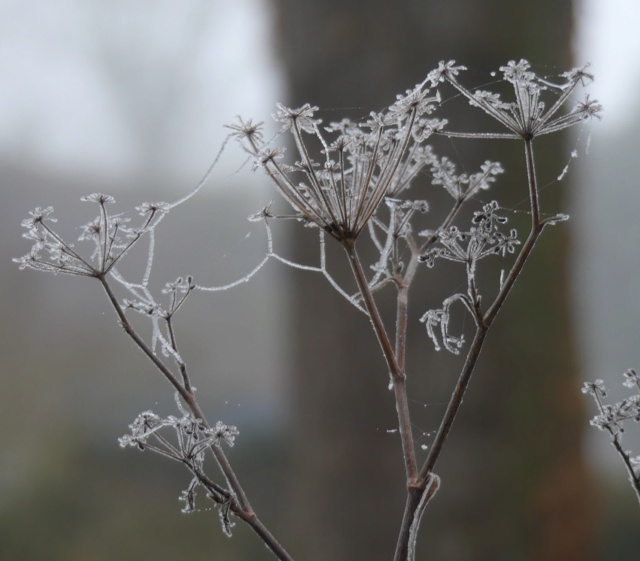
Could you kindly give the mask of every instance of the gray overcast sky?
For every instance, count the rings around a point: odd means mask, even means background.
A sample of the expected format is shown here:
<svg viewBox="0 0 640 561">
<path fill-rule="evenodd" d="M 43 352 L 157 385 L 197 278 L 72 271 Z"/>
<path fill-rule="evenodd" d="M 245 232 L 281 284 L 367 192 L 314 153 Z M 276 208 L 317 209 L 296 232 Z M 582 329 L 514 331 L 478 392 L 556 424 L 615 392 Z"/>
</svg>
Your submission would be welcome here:
<svg viewBox="0 0 640 561">
<path fill-rule="evenodd" d="M 0 72 L 5 86 L 0 89 L 0 149 L 7 157 L 32 159 L 54 167 L 84 167 L 106 172 L 117 168 L 127 173 L 140 159 L 139 133 L 163 137 L 166 154 L 157 154 L 163 165 L 180 171 L 205 169 L 225 134 L 223 126 L 238 114 L 257 118 L 269 115 L 278 94 L 278 75 L 269 47 L 269 17 L 264 0 L 244 0 L 240 2 L 189 0 L 121 0 L 77 2 L 73 0 L 0 0 Z M 157 131 L 138 131 L 152 124 Z"/>
<path fill-rule="evenodd" d="M 84 165 L 104 170 L 128 170 L 140 160 L 139 147 L 132 144 L 131 118 L 118 105 L 113 86 L 117 81 L 103 70 L 109 56 L 125 58 L 123 42 L 134 56 L 123 62 L 133 68 L 148 68 L 149 75 L 171 76 L 171 70 L 158 61 L 172 56 L 171 46 L 185 44 L 195 22 L 203 21 L 199 14 L 205 13 L 210 20 L 200 31 L 205 38 L 198 46 L 192 72 L 182 85 L 182 106 L 172 109 L 166 117 L 175 116 L 175 123 L 167 125 L 164 149 L 175 161 L 163 163 L 181 170 L 204 169 L 224 134 L 222 126 L 237 114 L 262 120 L 272 112 L 273 104 L 281 98 L 277 67 L 270 52 L 268 11 L 263 0 L 244 0 L 240 2 L 185 0 L 178 5 L 168 0 L 112 0 L 108 4 L 92 1 L 79 3 L 72 0 L 0 0 L 0 71 L 6 85 L 0 91 L 0 150 L 10 158 L 24 157 L 59 167 Z M 597 79 L 591 91 L 605 105 L 606 117 L 602 126 L 612 128 L 624 123 L 625 109 L 637 101 L 633 87 L 640 82 L 636 65 L 628 62 L 640 59 L 640 2 L 636 0 L 585 0 L 577 3 L 576 61 L 590 61 Z M 153 90 L 152 78 L 135 77 L 139 86 Z M 153 111 L 151 101 L 139 103 L 133 114 L 141 115 L 148 104 Z"/>
</svg>

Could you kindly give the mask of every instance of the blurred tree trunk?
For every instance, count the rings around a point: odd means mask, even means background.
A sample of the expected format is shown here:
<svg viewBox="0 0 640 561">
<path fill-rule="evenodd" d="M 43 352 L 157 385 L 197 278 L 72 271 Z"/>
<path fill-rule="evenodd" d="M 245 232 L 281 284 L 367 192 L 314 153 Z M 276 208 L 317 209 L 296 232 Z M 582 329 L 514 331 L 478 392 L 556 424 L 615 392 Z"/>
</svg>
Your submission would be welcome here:
<svg viewBox="0 0 640 561">
<path fill-rule="evenodd" d="M 425 514 L 417 558 L 438 560 L 587 561 L 594 558 L 592 488 L 579 444 L 584 423 L 569 315 L 567 270 L 568 228 L 564 225 L 545 233 L 491 334 L 438 470 L 444 485 Z M 366 318 L 349 307 L 319 276 L 297 276 L 290 295 L 295 336 L 291 343 L 295 451 L 283 510 L 292 552 L 309 561 L 391 560 L 404 500 L 404 476 L 398 437 L 386 432 L 396 425 L 395 407 L 388 386 L 385 365 Z M 349 115 L 358 117 L 389 104 L 397 94 L 423 80 L 439 60 L 456 59 L 471 70 L 463 79 L 487 81 L 489 71 L 520 57 L 554 66 L 544 73 L 555 74 L 571 67 L 571 1 L 547 0 L 529 4 L 507 0 L 396 1 L 366 0 L 272 0 L 276 13 L 276 36 L 289 86 L 289 104 L 296 107 L 306 102 L 322 107 L 327 122 Z M 408 350 L 420 350 L 420 357 L 409 361 L 408 373 L 416 431 L 434 431 L 457 374 L 441 355 L 425 355 L 431 345 L 417 321 L 417 313 L 441 305 L 420 284 L 419 278 L 413 288 Z M 488 157 L 499 158 L 512 173 L 490 197 L 515 206 L 523 199 L 522 182 L 522 153 L 509 143 L 492 147 L 494 154 L 474 154 L 470 142 L 455 142 L 460 164 L 471 169 Z M 557 176 L 568 156 L 560 138 L 544 138 L 537 147 L 542 185 Z M 551 212 L 561 210 L 564 187 L 556 181 L 544 194 L 543 207 Z M 301 256 L 310 253 L 309 244 L 294 236 L 295 251 Z M 333 257 L 347 266 L 344 256 L 337 252 Z M 380 303 L 389 313 L 394 303 Z"/>
</svg>

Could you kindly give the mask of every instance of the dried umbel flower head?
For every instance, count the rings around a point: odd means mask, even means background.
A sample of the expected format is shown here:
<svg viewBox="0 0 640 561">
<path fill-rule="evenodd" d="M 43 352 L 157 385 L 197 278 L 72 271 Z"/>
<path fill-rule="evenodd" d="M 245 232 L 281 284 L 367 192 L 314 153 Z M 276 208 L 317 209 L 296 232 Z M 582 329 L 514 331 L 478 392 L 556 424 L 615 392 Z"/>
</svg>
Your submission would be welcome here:
<svg viewBox="0 0 640 561">
<path fill-rule="evenodd" d="M 364 122 L 343 121 L 331 124 L 322 132 L 320 128 L 321 120 L 314 117 L 318 108 L 307 104 L 294 110 L 279 104 L 273 118 L 282 124 L 281 132 L 288 132 L 292 135 L 299 158 L 293 165 L 283 164 L 284 149 L 268 147 L 264 144 L 258 127 L 252 121 L 241 121 L 229 127 L 254 159 L 254 168 L 263 168 L 281 193 L 305 220 L 321 228 L 343 244 L 352 244 L 375 213 L 383 199 L 388 196 L 395 196 L 408 187 L 409 183 L 424 166 L 434 162 L 434 155 L 424 147 L 424 141 L 435 132 L 442 129 L 445 122 L 427 118 L 440 100 L 437 96 L 429 96 L 426 88 L 419 86 L 401 96 L 383 112 L 373 113 Z M 319 162 L 314 156 L 314 146 L 323 158 Z M 331 139 L 325 138 L 324 133 L 333 135 Z"/>
<path fill-rule="evenodd" d="M 562 73 L 559 77 L 561 83 L 553 83 L 545 78 L 537 76 L 532 70 L 528 61 L 522 59 L 518 62 L 509 61 L 506 66 L 500 67 L 504 80 L 513 86 L 515 100 L 507 102 L 502 100 L 498 93 L 482 90 L 470 91 L 459 82 L 456 76 L 467 67 L 454 65 L 456 61 L 440 62 L 439 67 L 430 73 L 427 79 L 434 87 L 440 82 L 448 82 L 466 98 L 472 106 L 479 107 L 511 132 L 507 133 L 472 135 L 488 138 L 508 138 L 530 140 L 541 135 L 557 132 L 591 118 L 600 118 L 602 110 L 601 104 L 587 96 L 571 110 L 563 115 L 560 111 L 579 85 L 585 85 L 593 80 L 593 76 L 585 71 L 588 65 Z M 553 92 L 558 95 L 551 104 L 543 101 L 543 92 Z"/>
<path fill-rule="evenodd" d="M 23 236 L 33 242 L 33 246 L 27 255 L 14 259 L 22 269 L 29 268 L 40 271 L 99 278 L 110 272 L 116 264 L 144 234 L 151 231 L 169 209 L 168 203 L 144 203 L 136 209 L 143 218 L 142 224 L 138 227 L 130 227 L 129 219 L 117 214 L 110 214 L 106 206 L 115 202 L 113 197 L 100 193 L 94 193 L 81 198 L 81 201 L 99 205 L 98 215 L 90 222 L 82 226 L 78 241 L 93 244 L 93 253 L 88 257 L 82 256 L 76 249 L 73 243 L 66 242 L 53 228 L 52 224 L 58 221 L 52 215 L 53 207 L 43 209 L 39 207 L 30 212 L 30 217 L 22 221 L 21 225 L 27 230 Z"/>
</svg>

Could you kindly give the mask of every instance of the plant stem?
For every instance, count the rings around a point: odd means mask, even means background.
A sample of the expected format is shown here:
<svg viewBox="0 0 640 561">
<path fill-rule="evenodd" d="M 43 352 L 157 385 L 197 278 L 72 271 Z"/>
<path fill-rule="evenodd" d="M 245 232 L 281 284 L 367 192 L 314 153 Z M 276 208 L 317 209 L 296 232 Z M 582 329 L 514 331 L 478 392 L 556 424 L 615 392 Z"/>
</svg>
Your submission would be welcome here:
<svg viewBox="0 0 640 561">
<path fill-rule="evenodd" d="M 424 502 L 422 495 L 426 490 L 436 464 L 460 407 L 484 343 L 488 332 L 515 283 L 544 228 L 547 222 L 540 220 L 539 201 L 532 140 L 525 140 L 525 157 L 527 168 L 527 181 L 532 219 L 531 230 L 494 301 L 485 314 L 476 318 L 478 326 L 464 364 L 433 443 L 418 476 L 414 490 L 410 490 L 405 506 L 405 510 L 396 548 L 394 561 L 406 561 L 409 549 L 410 531 L 415 520 L 417 524 L 422 513 L 419 509 L 424 507 L 431 497 L 427 497 Z"/>
<path fill-rule="evenodd" d="M 258 518 L 251 506 L 242 487 L 223 450 L 219 444 L 213 444 L 210 448 L 229 486 L 234 493 L 232 510 L 236 516 L 248 524 L 258 535 L 269 549 L 282 561 L 293 561 L 293 559 Z M 206 429 L 210 427 L 192 392 L 185 388 L 178 379 L 156 355 L 135 330 L 124 313 L 108 282 L 103 276 L 98 276 L 100 281 L 120 321 L 121 326 L 138 347 L 154 364 L 177 391 L 196 419 L 201 419 Z"/>
<path fill-rule="evenodd" d="M 406 388 L 406 376 L 404 370 L 399 364 L 391 342 L 385 328 L 356 251 L 354 243 L 343 243 L 346 252 L 356 281 L 376 335 L 389 369 L 394 391 L 406 473 L 408 484 L 414 481 L 417 474 L 417 467 Z"/>
<path fill-rule="evenodd" d="M 530 201 L 532 225 L 532 230 L 535 230 L 540 224 L 540 215 L 537 182 L 535 168 L 533 145 L 533 138 L 528 138 L 524 140 L 525 148 L 525 156 L 527 171 L 527 175 Z"/>
<path fill-rule="evenodd" d="M 631 484 L 640 503 L 640 478 L 636 474 L 629 455 L 623 448 L 617 435 L 610 429 L 609 430 L 612 436 L 612 443 L 623 460 L 625 467 L 627 470 Z"/>
<path fill-rule="evenodd" d="M 469 350 L 466 357 L 465 362 L 455 387 L 435 438 L 424 464 L 420 471 L 419 480 L 426 482 L 428 476 L 435 466 L 462 402 L 472 374 L 478 359 L 489 327 L 481 327 L 477 329 Z"/>
<path fill-rule="evenodd" d="M 294 561 L 294 559 L 278 541 L 258 518 L 254 512 L 246 513 L 242 511 L 238 512 L 234 511 L 237 516 L 251 527 L 265 544 L 274 554 L 280 561 Z"/>
</svg>

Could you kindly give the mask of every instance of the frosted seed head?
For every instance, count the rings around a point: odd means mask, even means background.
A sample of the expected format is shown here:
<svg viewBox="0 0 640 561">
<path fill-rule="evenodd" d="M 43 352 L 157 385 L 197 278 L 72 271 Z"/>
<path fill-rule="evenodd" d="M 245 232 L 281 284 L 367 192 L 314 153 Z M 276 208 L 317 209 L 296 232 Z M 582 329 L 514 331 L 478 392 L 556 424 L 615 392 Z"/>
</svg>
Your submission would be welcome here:
<svg viewBox="0 0 640 561">
<path fill-rule="evenodd" d="M 263 137 L 263 122 L 254 122 L 251 120 L 244 121 L 240 116 L 236 116 L 237 121 L 224 127 L 232 130 L 231 135 L 240 141 L 245 140 L 249 141 L 250 143 L 258 145 L 262 143 Z"/>
<path fill-rule="evenodd" d="M 604 383 L 602 379 L 597 379 L 593 382 L 584 382 L 582 389 L 582 393 L 589 394 L 595 397 L 606 397 L 606 389 Z"/>
<path fill-rule="evenodd" d="M 590 62 L 580 67 L 578 67 L 566 72 L 559 75 L 566 79 L 569 84 L 572 84 L 580 82 L 583 86 L 588 84 L 594 81 L 594 75 L 585 71 L 590 66 Z"/>
<path fill-rule="evenodd" d="M 506 66 L 500 67 L 499 70 L 503 72 L 504 79 L 512 83 L 520 85 L 531 84 L 533 79 L 535 78 L 535 74 L 530 71 L 530 66 L 529 62 L 522 58 L 518 63 L 512 60 L 508 62 Z"/>
<path fill-rule="evenodd" d="M 170 207 L 169 203 L 161 201 L 152 203 L 146 202 L 134 208 L 141 216 L 149 215 L 153 215 L 157 213 L 166 213 L 169 211 Z"/>
<path fill-rule="evenodd" d="M 79 199 L 83 202 L 90 202 L 97 203 L 103 205 L 109 203 L 111 204 L 116 203 L 114 197 L 100 193 L 94 193 L 82 197 Z"/>
<path fill-rule="evenodd" d="M 434 70 L 429 73 L 426 80 L 431 82 L 432 87 L 436 87 L 438 83 L 444 82 L 445 80 L 454 81 L 459 72 L 468 69 L 463 66 L 456 66 L 454 60 L 447 61 L 449 62 L 440 61 L 437 69 Z"/>
<path fill-rule="evenodd" d="M 580 115 L 582 119 L 589 119 L 594 118 L 601 119 L 603 110 L 603 106 L 597 100 L 591 99 L 588 93 L 585 97 L 585 99 L 577 104 L 573 112 L 575 115 Z"/>
<path fill-rule="evenodd" d="M 630 369 L 623 373 L 624 379 L 623 385 L 628 388 L 640 387 L 640 378 L 634 369 Z"/>
<path fill-rule="evenodd" d="M 292 128 L 297 128 L 302 131 L 310 133 L 316 132 L 318 126 L 322 120 L 313 118 L 315 113 L 320 108 L 311 105 L 307 103 L 298 108 L 289 108 L 279 103 L 276 105 L 277 111 L 272 115 L 274 120 L 283 124 L 282 130 L 288 130 Z"/>
<path fill-rule="evenodd" d="M 40 207 L 36 207 L 33 211 L 29 211 L 29 217 L 21 222 L 21 226 L 25 228 L 31 229 L 35 228 L 46 220 L 50 222 L 55 222 L 58 220 L 51 216 L 55 210 L 50 206 L 44 209 Z"/>
</svg>

